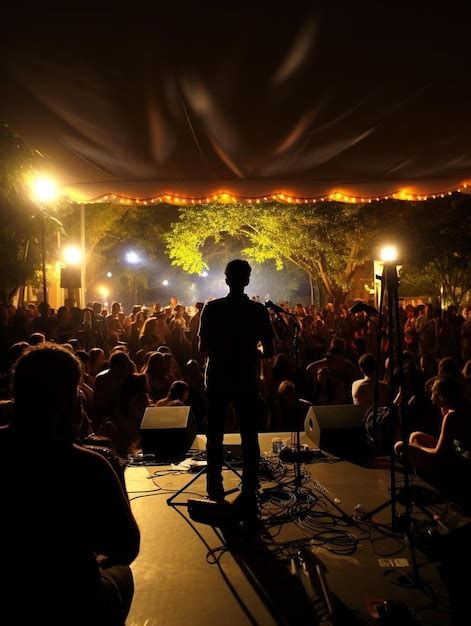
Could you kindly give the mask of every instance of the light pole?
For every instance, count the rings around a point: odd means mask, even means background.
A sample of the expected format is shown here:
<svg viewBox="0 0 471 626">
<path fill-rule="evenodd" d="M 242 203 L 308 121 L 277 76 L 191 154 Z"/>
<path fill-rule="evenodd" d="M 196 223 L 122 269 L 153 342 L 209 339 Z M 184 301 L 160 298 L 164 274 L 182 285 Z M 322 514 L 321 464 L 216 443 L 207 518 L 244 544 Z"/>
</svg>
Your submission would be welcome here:
<svg viewBox="0 0 471 626">
<path fill-rule="evenodd" d="M 126 259 L 129 264 L 134 268 L 133 278 L 134 292 L 134 301 L 133 305 L 137 304 L 137 266 L 140 262 L 140 258 L 138 254 L 134 251 L 128 251 L 126 254 Z"/>
<path fill-rule="evenodd" d="M 53 201 L 57 196 L 57 185 L 51 178 L 41 177 L 34 180 L 33 185 L 33 196 L 39 207 L 41 218 L 41 255 L 42 273 L 43 295 L 43 300 L 46 305 L 48 301 L 47 294 L 47 282 L 46 259 L 46 218 L 47 214 L 43 205 Z"/>
<path fill-rule="evenodd" d="M 82 281 L 78 279 L 82 277 L 77 276 L 77 271 L 79 268 L 81 273 L 81 264 L 83 260 L 81 249 L 75 245 L 70 245 L 63 249 L 63 255 L 66 266 L 64 269 L 66 274 L 65 281 L 67 284 L 68 296 L 68 300 L 74 304 L 78 303 L 80 305 L 79 299 L 77 296 L 77 292 L 79 291 L 78 286 Z"/>
</svg>

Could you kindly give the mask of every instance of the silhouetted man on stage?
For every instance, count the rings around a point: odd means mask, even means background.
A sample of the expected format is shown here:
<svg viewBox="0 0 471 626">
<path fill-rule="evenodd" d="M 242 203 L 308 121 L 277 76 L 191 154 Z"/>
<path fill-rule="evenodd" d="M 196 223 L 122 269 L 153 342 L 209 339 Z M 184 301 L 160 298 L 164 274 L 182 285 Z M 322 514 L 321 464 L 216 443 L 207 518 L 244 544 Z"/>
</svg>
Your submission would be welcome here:
<svg viewBox="0 0 471 626">
<path fill-rule="evenodd" d="M 260 453 L 258 441 L 257 425 L 261 402 L 258 392 L 258 376 L 260 356 L 257 346 L 260 341 L 263 347 L 263 358 L 271 358 L 273 354 L 273 331 L 267 309 L 262 304 L 250 300 L 243 290 L 249 284 L 251 268 L 247 261 L 233 260 L 227 266 L 225 272 L 229 293 L 226 297 L 208 302 L 202 311 L 199 332 L 199 350 L 209 356 L 206 368 L 205 383 L 207 394 L 207 491 L 210 498 L 223 501 L 224 493 L 222 475 L 224 423 L 225 410 L 230 402 L 234 406 L 240 425 L 243 459 L 242 494 L 240 500 L 244 509 L 256 510 L 256 492 L 258 484 L 258 469 Z"/>
</svg>

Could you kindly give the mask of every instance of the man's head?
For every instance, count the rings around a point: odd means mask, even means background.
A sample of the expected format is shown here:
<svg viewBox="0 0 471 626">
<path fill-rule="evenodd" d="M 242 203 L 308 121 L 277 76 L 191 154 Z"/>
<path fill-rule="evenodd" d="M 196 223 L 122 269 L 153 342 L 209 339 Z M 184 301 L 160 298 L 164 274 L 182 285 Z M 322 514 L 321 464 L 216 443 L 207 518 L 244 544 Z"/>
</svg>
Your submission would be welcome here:
<svg viewBox="0 0 471 626">
<path fill-rule="evenodd" d="M 370 377 L 374 375 L 376 363 L 376 360 L 373 354 L 368 353 L 361 356 L 358 362 L 360 368 L 364 375 Z"/>
<path fill-rule="evenodd" d="M 112 315 L 116 315 L 120 312 L 121 308 L 121 307 L 120 303 L 115 301 L 115 302 L 112 303 Z"/>
<path fill-rule="evenodd" d="M 28 434 L 28 438 L 36 438 L 69 441 L 74 440 L 74 418 L 79 384 L 81 376 L 81 366 L 77 358 L 67 350 L 57 344 L 43 343 L 28 350 L 16 363 L 13 373 L 12 393 L 15 404 L 15 427 Z"/>
<path fill-rule="evenodd" d="M 247 261 L 237 259 L 228 263 L 225 270 L 226 284 L 231 288 L 242 289 L 249 284 L 251 272 L 251 267 Z"/>
<path fill-rule="evenodd" d="M 41 316 L 46 317 L 48 317 L 49 316 L 50 308 L 49 304 L 45 302 L 41 302 L 38 306 L 38 310 Z"/>
</svg>

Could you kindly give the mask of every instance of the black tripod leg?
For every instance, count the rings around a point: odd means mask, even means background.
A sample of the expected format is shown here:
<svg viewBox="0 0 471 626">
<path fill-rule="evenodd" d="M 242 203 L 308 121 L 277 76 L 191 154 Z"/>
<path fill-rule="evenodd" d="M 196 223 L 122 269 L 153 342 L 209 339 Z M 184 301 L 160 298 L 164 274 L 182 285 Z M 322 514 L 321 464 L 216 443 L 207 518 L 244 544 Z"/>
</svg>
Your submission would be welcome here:
<svg viewBox="0 0 471 626">
<path fill-rule="evenodd" d="M 371 511 L 362 516 L 361 519 L 363 521 L 369 521 L 378 513 L 382 511 L 392 504 L 392 500 L 388 500 L 377 507 Z"/>
<path fill-rule="evenodd" d="M 207 472 L 207 466 L 205 466 L 187 483 L 179 490 L 170 496 L 166 501 L 168 506 L 187 506 L 187 503 L 173 503 L 174 499 L 178 496 L 185 491 L 201 476 Z M 224 461 L 223 466 L 224 466 L 231 471 L 241 480 L 241 475 L 237 471 L 230 463 Z M 239 489 L 235 488 L 225 492 L 225 495 L 233 493 Z"/>
<path fill-rule="evenodd" d="M 179 490 L 176 492 L 166 500 L 167 505 L 180 506 L 186 506 L 188 503 L 177 503 L 173 504 L 173 500 L 183 492 L 187 490 L 187 488 L 191 485 L 201 476 L 206 473 L 208 467 L 203 467 L 194 477 Z"/>
</svg>

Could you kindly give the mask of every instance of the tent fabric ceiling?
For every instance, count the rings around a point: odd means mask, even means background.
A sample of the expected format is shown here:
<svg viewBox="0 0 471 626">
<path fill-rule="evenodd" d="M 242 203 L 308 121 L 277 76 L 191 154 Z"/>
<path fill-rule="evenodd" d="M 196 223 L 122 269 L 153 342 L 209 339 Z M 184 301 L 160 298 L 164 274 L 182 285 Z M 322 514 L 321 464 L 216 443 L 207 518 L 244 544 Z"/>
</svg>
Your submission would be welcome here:
<svg viewBox="0 0 471 626">
<path fill-rule="evenodd" d="M 337 191 L 358 196 L 384 196 L 405 188 L 412 193 L 429 194 L 456 188 L 471 178 L 471 147 L 468 9 L 456 10 L 456 4 L 435 13 L 421 3 L 395 4 L 377 3 L 292 3 L 294 7 L 275 9 L 273 3 L 226 3 L 181 3 L 166 8 L 114 10 L 88 13 L 73 9 L 58 12 L 43 6 L 27 11 L 21 7 L 5 9 L 1 27 L 0 54 L 1 99 L 0 118 L 44 154 L 60 182 L 87 200 L 108 193 L 143 198 L 169 193 L 189 197 L 203 197 L 223 190 L 247 198 L 283 192 L 302 197 L 316 197 Z"/>
</svg>

